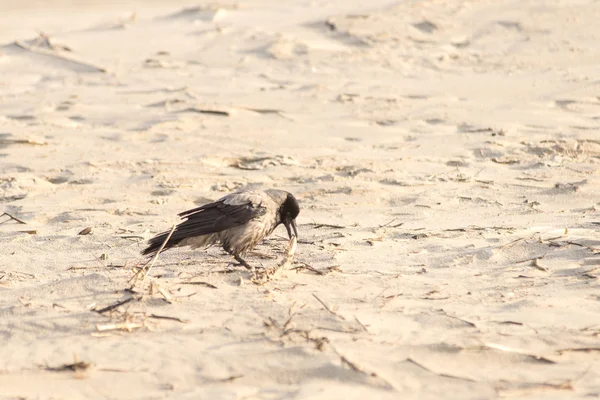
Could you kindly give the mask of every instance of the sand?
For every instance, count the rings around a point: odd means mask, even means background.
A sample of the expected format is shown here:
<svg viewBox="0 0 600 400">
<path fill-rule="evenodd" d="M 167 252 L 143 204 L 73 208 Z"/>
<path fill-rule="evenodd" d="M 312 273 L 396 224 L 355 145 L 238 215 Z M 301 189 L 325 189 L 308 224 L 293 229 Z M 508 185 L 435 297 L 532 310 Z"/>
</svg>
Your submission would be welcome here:
<svg viewBox="0 0 600 400">
<path fill-rule="evenodd" d="M 599 3 L 592 0 L 523 1 L 519 0 L 327 1 L 216 1 L 46 2 L 26 0 L 16 3 L 4 1 L 0 19 L 0 199 L 0 235 L 0 399 L 398 399 L 582 398 L 600 395 L 600 231 L 600 180 Z M 301 203 L 298 246 L 291 268 L 259 284 L 217 247 L 204 252 L 177 248 L 161 254 L 145 279 L 130 290 L 133 277 L 145 260 L 139 253 L 148 238 L 171 227 L 181 212 L 240 188 L 277 188 L 292 191 Z M 288 242 L 282 226 L 247 259 L 267 268 L 280 263 Z"/>
</svg>

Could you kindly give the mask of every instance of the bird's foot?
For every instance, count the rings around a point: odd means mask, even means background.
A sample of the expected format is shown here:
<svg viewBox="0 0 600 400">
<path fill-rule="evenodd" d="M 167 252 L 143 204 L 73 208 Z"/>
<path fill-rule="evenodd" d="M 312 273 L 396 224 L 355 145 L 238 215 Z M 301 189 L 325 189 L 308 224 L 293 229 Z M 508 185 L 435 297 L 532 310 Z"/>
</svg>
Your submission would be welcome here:
<svg viewBox="0 0 600 400">
<path fill-rule="evenodd" d="M 247 269 L 253 271 L 255 270 L 255 268 L 247 263 L 246 261 L 239 256 L 238 255 L 234 255 L 235 260 L 241 265 L 245 267 Z"/>
</svg>

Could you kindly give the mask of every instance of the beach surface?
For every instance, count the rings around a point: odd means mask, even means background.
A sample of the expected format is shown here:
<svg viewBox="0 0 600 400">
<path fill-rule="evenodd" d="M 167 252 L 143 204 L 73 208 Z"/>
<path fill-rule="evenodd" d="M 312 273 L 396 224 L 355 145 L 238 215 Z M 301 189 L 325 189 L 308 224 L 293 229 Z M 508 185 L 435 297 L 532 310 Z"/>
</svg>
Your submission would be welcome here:
<svg viewBox="0 0 600 400">
<path fill-rule="evenodd" d="M 349 1 L 340 0 L 238 1 L 26 1 L 2 3 L 0 18 L 0 215 L 0 367 L 0 399 L 400 399 L 587 398 L 600 396 L 600 28 L 600 3 L 592 0 L 495 0 Z M 139 270 L 149 261 L 140 255 L 148 239 L 178 223 L 177 214 L 239 189 L 274 188 L 292 191 L 301 204 L 298 245 L 291 267 L 259 280 L 217 247 L 206 250 L 174 249 L 160 254 L 143 280 Z M 289 241 L 281 226 L 247 258 L 255 266 L 270 268 L 281 262 Z"/>
</svg>

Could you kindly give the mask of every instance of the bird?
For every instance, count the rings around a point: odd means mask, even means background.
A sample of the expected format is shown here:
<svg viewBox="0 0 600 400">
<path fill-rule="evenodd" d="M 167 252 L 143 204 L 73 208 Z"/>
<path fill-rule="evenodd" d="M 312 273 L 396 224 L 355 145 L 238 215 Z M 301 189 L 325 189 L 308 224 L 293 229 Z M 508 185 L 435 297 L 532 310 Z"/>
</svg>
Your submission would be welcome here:
<svg viewBox="0 0 600 400">
<path fill-rule="evenodd" d="M 298 202 L 292 194 L 286 191 L 274 189 L 262 190 L 242 190 L 227 195 L 213 202 L 178 214 L 183 221 L 177 225 L 173 230 L 160 233 L 148 241 L 148 247 L 143 250 L 142 254 L 152 257 L 161 251 L 176 247 L 189 246 L 193 249 L 206 248 L 219 242 L 225 251 L 234 257 L 237 262 L 248 269 L 254 269 L 242 258 L 261 241 L 268 236 L 282 223 L 285 227 L 290 239 L 294 236 L 298 238 L 296 219 L 300 211 Z M 165 243 L 163 250 L 159 249 Z"/>
</svg>

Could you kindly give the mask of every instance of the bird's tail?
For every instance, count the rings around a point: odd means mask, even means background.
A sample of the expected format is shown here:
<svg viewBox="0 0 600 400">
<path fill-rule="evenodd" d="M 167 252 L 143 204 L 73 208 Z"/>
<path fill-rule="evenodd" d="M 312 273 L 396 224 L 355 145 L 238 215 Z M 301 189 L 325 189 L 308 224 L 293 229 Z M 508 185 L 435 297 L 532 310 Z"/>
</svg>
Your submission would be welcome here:
<svg viewBox="0 0 600 400">
<path fill-rule="evenodd" d="M 148 247 L 142 251 L 142 255 L 154 256 L 159 250 L 169 235 L 171 231 L 166 231 L 154 237 L 148 241 Z M 172 236 L 165 245 L 162 251 L 164 251 L 177 246 L 182 239 L 175 238 Z"/>
</svg>

